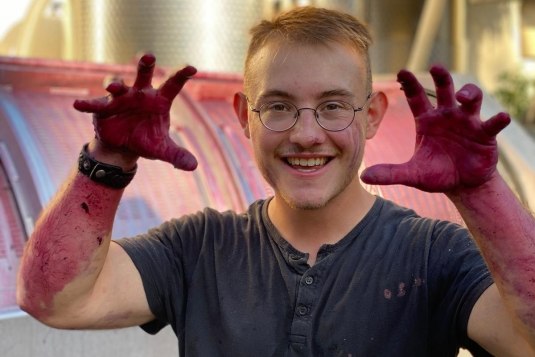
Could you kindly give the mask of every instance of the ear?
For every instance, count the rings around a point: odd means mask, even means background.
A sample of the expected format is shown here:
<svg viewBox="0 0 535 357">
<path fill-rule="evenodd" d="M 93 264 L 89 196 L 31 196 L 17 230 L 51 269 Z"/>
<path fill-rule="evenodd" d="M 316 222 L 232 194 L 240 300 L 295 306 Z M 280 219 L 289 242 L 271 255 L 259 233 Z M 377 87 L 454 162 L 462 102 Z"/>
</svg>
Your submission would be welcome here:
<svg viewBox="0 0 535 357">
<path fill-rule="evenodd" d="M 380 91 L 373 93 L 368 106 L 367 113 L 366 139 L 370 139 L 375 136 L 386 111 L 388 106 L 388 100 L 384 92 Z"/>
<path fill-rule="evenodd" d="M 247 100 L 245 95 L 241 92 L 237 92 L 234 96 L 233 107 L 242 128 L 243 128 L 245 136 L 250 139 L 248 115 L 249 110 Z"/>
</svg>

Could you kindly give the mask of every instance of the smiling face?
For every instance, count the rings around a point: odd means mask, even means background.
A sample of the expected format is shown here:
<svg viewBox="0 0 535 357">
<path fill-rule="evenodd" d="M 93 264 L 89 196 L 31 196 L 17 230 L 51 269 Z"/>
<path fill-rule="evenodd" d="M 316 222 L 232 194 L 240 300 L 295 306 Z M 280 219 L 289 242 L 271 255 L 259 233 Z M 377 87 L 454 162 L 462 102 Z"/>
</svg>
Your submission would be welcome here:
<svg viewBox="0 0 535 357">
<path fill-rule="evenodd" d="M 346 130 L 331 133 L 318 126 L 312 110 L 302 110 L 295 126 L 284 132 L 274 132 L 265 128 L 260 121 L 257 113 L 247 109 L 247 103 L 242 95 L 237 111 L 246 134 L 252 141 L 257 164 L 264 177 L 275 191 L 275 200 L 283 202 L 288 206 L 301 209 L 314 209 L 324 207 L 340 194 L 355 195 L 361 188 L 357 175 L 362 159 L 365 139 L 376 132 L 368 133 L 367 122 L 368 106 L 355 114 L 355 120 Z M 255 81 L 247 93 L 251 107 L 258 108 L 269 101 L 288 101 L 299 107 L 316 108 L 320 103 L 330 100 L 340 100 L 350 103 L 356 108 L 364 105 L 368 94 L 366 88 L 367 78 L 364 58 L 350 47 L 337 43 L 326 45 L 300 45 L 284 43 L 282 45 L 272 41 L 256 53 L 251 62 L 253 68 L 250 72 Z"/>
</svg>

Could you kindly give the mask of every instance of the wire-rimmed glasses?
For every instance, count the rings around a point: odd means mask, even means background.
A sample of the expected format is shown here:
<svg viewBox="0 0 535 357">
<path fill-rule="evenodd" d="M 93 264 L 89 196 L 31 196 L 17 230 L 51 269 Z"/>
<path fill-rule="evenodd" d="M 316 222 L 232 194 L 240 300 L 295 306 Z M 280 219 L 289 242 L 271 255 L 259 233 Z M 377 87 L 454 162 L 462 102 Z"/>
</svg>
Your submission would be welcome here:
<svg viewBox="0 0 535 357">
<path fill-rule="evenodd" d="M 301 108 L 297 108 L 293 103 L 285 101 L 274 101 L 263 104 L 258 109 L 250 107 L 251 111 L 258 113 L 260 120 L 264 127 L 272 131 L 281 132 L 291 129 L 296 124 L 302 110 L 310 110 L 314 111 L 314 116 L 317 122 L 323 129 L 334 132 L 344 130 L 352 124 L 356 112 L 362 111 L 373 93 L 369 93 L 363 106 L 355 108 L 351 104 L 344 101 L 336 100 L 331 100 L 320 103 L 315 109 L 306 107 Z"/>
</svg>

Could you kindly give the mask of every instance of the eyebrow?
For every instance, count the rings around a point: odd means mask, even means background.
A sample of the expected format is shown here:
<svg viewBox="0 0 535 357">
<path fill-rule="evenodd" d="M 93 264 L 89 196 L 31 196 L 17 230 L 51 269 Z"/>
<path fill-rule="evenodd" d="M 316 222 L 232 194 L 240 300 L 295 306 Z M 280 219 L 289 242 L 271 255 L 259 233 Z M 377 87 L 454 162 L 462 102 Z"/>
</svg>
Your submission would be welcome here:
<svg viewBox="0 0 535 357">
<path fill-rule="evenodd" d="M 347 90 L 343 89 L 334 89 L 336 90 L 331 90 L 323 92 L 319 97 L 319 99 L 322 99 L 332 97 L 337 97 L 354 98 L 355 96 L 353 93 Z"/>
<path fill-rule="evenodd" d="M 272 89 L 265 92 L 258 97 L 258 101 L 262 101 L 272 97 L 277 97 L 286 99 L 291 100 L 295 99 L 295 96 L 285 91 L 276 89 Z M 351 92 L 347 90 L 343 89 L 332 89 L 334 90 L 323 91 L 317 98 L 319 100 L 332 97 L 336 97 L 355 98 L 355 95 Z"/>
<path fill-rule="evenodd" d="M 288 99 L 290 100 L 295 98 L 294 96 L 287 92 L 281 90 L 273 89 L 265 92 L 260 95 L 257 99 L 259 101 L 263 101 L 269 98 L 274 97 L 278 97 Z"/>
</svg>

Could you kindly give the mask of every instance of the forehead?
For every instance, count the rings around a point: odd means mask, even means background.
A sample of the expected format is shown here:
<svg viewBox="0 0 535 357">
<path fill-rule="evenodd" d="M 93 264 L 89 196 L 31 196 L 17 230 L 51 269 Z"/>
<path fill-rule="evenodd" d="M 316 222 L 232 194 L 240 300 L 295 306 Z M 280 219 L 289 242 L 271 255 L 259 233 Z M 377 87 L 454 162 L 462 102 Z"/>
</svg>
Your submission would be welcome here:
<svg viewBox="0 0 535 357">
<path fill-rule="evenodd" d="M 327 92 L 338 92 L 342 91 L 352 93 L 356 98 L 366 94 L 366 75 L 365 56 L 361 54 L 351 46 L 338 43 L 306 45 L 300 44 L 271 42 L 259 50 L 251 59 L 249 72 L 251 85 L 248 94 L 251 99 L 256 99 L 269 93 L 283 92 L 295 98 L 304 100 L 313 99 Z"/>
</svg>

